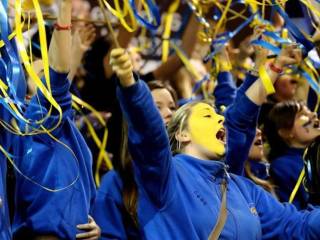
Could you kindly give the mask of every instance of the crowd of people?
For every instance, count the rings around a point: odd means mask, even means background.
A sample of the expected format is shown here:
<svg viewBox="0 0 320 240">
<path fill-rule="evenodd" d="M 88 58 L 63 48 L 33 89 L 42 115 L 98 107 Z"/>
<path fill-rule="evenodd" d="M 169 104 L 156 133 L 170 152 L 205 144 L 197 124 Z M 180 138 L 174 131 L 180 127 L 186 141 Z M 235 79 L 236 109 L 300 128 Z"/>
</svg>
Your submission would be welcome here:
<svg viewBox="0 0 320 240">
<path fill-rule="evenodd" d="M 36 21 L 24 32 L 25 42 L 32 60 L 32 68 L 36 74 L 32 76 L 24 61 L 27 93 L 23 98 L 25 122 L 16 120 L 9 108 L 1 107 L 0 218 L 0 239 L 34 240 L 82 239 L 320 239 L 320 162 L 319 149 L 320 123 L 318 119 L 319 89 L 311 85 L 308 76 L 318 81 L 319 65 L 308 57 L 320 54 L 320 33 L 316 25 L 318 15 L 298 1 L 285 1 L 287 13 L 298 7 L 302 14 L 299 21 L 293 15 L 291 23 L 310 28 L 308 35 L 314 47 L 307 57 L 305 45 L 287 29 L 288 21 L 280 12 L 269 11 L 271 4 L 259 8 L 266 20 L 261 20 L 243 29 L 242 33 L 218 46 L 204 41 L 200 15 L 185 2 L 173 18 L 173 28 L 176 42 L 167 58 L 162 60 L 152 38 L 158 39 L 157 33 L 146 34 L 144 28 L 131 32 L 111 17 L 116 36 L 106 26 L 98 2 L 86 0 L 61 0 L 56 1 L 40 1 L 44 16 L 48 18 L 45 26 L 48 49 L 49 68 L 47 74 L 39 28 Z M 91 107 L 76 111 L 72 108 L 75 97 Z M 14 87 L 6 77 L 8 69 L 0 68 L 1 83 Z M 203 60 L 208 51 L 217 53 L 208 62 Z M 25 1 L 22 6 L 32 12 L 32 1 Z M 14 1 L 9 2 L 8 19 L 13 12 Z M 6 59 L 5 47 L 0 47 L 1 58 Z M 314 1 L 314 12 L 319 12 L 320 4 Z M 218 28 L 219 24 L 216 18 L 210 25 Z M 233 31 L 224 25 L 219 31 Z M 41 77 L 43 86 L 33 79 Z M 166 41 L 174 40 L 162 38 L 159 45 Z M 58 16 L 51 25 L 52 15 Z M 217 1 L 226 6 L 228 1 Z M 279 48 L 275 55 L 274 48 Z"/>
</svg>

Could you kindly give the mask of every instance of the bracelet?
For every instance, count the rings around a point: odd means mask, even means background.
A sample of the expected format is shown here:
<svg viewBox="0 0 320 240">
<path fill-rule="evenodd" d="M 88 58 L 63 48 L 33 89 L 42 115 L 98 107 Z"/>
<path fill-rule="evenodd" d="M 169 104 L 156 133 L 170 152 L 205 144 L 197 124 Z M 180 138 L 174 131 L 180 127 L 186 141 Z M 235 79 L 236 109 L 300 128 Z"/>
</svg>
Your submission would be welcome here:
<svg viewBox="0 0 320 240">
<path fill-rule="evenodd" d="M 62 31 L 71 30 L 72 26 L 71 24 L 69 25 L 59 25 L 57 22 L 56 24 L 55 22 L 54 27 L 57 31 Z"/>
<path fill-rule="evenodd" d="M 269 67 L 272 71 L 276 73 L 281 74 L 283 73 L 283 69 L 276 66 L 272 63 L 270 63 Z"/>
</svg>

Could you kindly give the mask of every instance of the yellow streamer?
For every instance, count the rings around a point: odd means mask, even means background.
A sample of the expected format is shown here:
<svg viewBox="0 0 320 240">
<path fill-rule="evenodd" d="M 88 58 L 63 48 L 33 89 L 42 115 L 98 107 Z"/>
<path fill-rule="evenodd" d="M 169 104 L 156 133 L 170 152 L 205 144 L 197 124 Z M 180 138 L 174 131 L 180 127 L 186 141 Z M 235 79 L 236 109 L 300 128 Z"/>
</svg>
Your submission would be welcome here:
<svg viewBox="0 0 320 240">
<path fill-rule="evenodd" d="M 165 25 L 164 30 L 162 38 L 163 38 L 162 47 L 162 62 L 166 62 L 168 58 L 169 52 L 169 47 L 170 43 L 169 42 L 170 40 L 171 28 L 174 14 L 177 10 L 180 4 L 180 0 L 175 0 L 170 6 L 168 12 L 165 17 L 165 21 L 164 19 Z"/>
<path fill-rule="evenodd" d="M 171 43 L 171 44 L 177 55 L 183 63 L 184 64 L 186 68 L 197 81 L 199 81 L 201 80 L 201 76 L 190 62 L 189 60 L 180 50 L 175 44 Z"/>
<path fill-rule="evenodd" d="M 302 182 L 305 175 L 305 169 L 303 168 L 300 174 L 296 184 L 291 194 L 289 199 L 289 203 L 292 203 L 297 193 Z"/>
<path fill-rule="evenodd" d="M 103 0 L 103 2 L 107 9 L 116 17 L 117 17 L 120 22 L 125 29 L 129 32 L 133 32 L 137 30 L 138 26 L 137 22 L 134 15 L 133 11 L 129 5 L 128 1 L 123 1 L 123 6 L 124 10 L 122 11 L 121 12 L 119 0 L 115 0 L 115 8 L 117 9 L 112 8 L 110 4 L 106 1 L 108 0 Z M 132 26 L 129 26 L 125 19 L 128 14 Z M 103 11 L 104 11 L 104 9 L 100 9 Z"/>
<path fill-rule="evenodd" d="M 42 82 L 32 67 L 30 60 L 24 45 L 24 41 L 22 32 L 21 17 L 21 0 L 17 0 L 15 3 L 15 14 L 16 36 L 17 44 L 20 55 L 25 68 L 31 79 L 34 80 L 37 87 L 40 90 L 51 105 L 46 117 L 36 122 L 38 124 L 43 123 L 50 115 L 52 110 L 52 106 L 57 110 L 59 114 L 59 118 L 57 124 L 49 130 L 45 128 L 44 132 L 48 133 L 48 132 L 52 131 L 58 127 L 61 121 L 62 117 L 62 111 L 59 105 L 52 96 L 51 93 L 48 58 L 46 37 L 44 23 L 42 15 L 40 6 L 37 0 L 33 0 L 34 7 L 36 15 L 38 21 L 41 52 L 43 62 L 44 70 L 44 75 L 46 83 L 48 90 Z M 30 124 L 30 121 L 24 118 L 19 112 L 12 102 L 10 105 L 17 114 L 22 120 L 28 124 Z"/>
<path fill-rule="evenodd" d="M 271 94 L 275 93 L 275 90 L 272 82 L 270 78 L 264 65 L 262 64 L 259 68 L 259 76 L 268 95 Z"/>
</svg>

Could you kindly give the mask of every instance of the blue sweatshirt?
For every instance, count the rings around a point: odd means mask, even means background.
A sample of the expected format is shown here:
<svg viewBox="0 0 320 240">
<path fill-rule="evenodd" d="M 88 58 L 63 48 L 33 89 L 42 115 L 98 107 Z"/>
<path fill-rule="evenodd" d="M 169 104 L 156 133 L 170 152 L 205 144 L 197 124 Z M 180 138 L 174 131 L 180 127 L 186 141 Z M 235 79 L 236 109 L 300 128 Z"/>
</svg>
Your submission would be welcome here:
<svg viewBox="0 0 320 240">
<path fill-rule="evenodd" d="M 183 154 L 172 157 L 168 137 L 160 115 L 145 84 L 139 81 L 131 87 L 118 89 L 118 94 L 122 108 L 128 121 L 129 131 L 129 148 L 133 158 L 136 179 L 139 191 L 138 218 L 143 237 L 147 239 L 207 239 L 215 224 L 221 202 L 220 185 L 222 178 L 226 178 L 224 162 L 202 160 Z M 228 180 L 227 202 L 228 218 L 220 239 L 318 239 L 320 232 L 320 210 L 309 212 L 299 212 L 291 205 L 284 205 L 278 202 L 268 193 L 248 180 L 242 177 L 232 175 Z M 246 104 L 249 100 L 244 97 L 239 104 L 245 109 Z M 247 111 L 251 111 L 249 104 Z"/>
<path fill-rule="evenodd" d="M 217 84 L 215 88 L 213 93 L 215 98 L 215 105 L 218 111 L 221 110 L 221 106 L 227 107 L 232 104 L 235 98 L 236 94 L 237 88 L 233 79 L 232 73 L 228 72 L 220 72 L 217 77 Z"/>
<path fill-rule="evenodd" d="M 115 238 L 126 239 L 137 239 L 139 235 L 139 231 L 132 223 L 131 219 L 127 219 L 128 215 L 124 208 L 122 196 L 122 181 L 119 175 L 114 171 L 109 171 L 104 177 L 101 182 L 101 185 L 97 193 L 97 195 L 93 209 L 92 215 L 94 216 L 95 220 L 102 230 L 102 239 L 111 239 Z M 246 81 L 236 94 L 236 88 L 231 73 L 227 72 L 222 72 L 218 74 L 218 84 L 215 89 L 214 93 L 215 99 L 215 104 L 218 109 L 222 106 L 228 106 L 232 104 L 237 94 L 238 99 L 243 96 L 248 87 L 258 78 L 248 75 Z M 233 160 L 231 157 L 234 153 L 239 154 L 238 147 L 239 141 L 237 141 L 241 132 L 239 129 L 235 129 L 232 133 L 236 133 L 237 136 L 229 135 L 227 140 L 235 143 L 228 148 L 227 159 Z M 250 103 L 252 111 L 244 115 L 242 122 L 246 125 L 247 119 L 246 115 L 256 116 L 258 112 L 258 107 L 249 102 Z M 247 159 L 247 155 L 243 154 L 243 160 L 241 161 L 238 154 L 238 160 L 234 165 L 231 161 L 231 166 L 236 166 L 230 170 L 240 171 L 238 166 L 243 166 L 243 162 Z M 239 109 L 239 111 L 234 111 L 227 116 L 232 119 L 233 119 L 241 115 L 243 109 Z M 255 125 L 252 125 L 249 132 L 244 132 L 245 136 L 248 133 L 253 136 L 255 132 Z M 248 140 L 246 145 L 250 146 L 250 140 Z M 229 108 L 237 108 L 236 104 Z M 241 148 L 245 147 L 242 143 Z M 241 121 L 239 117 L 237 121 Z M 251 141 L 254 139 L 250 137 Z M 124 222 L 126 226 L 123 226 Z"/>
<path fill-rule="evenodd" d="M 31 178 L 34 183 L 18 173 L 16 175 L 15 212 L 13 224 L 13 233 L 15 238 L 20 239 L 32 239 L 33 236 L 50 234 L 55 235 L 60 239 L 75 239 L 77 232 L 76 224 L 88 223 L 88 215 L 90 210 L 90 206 L 95 196 L 95 187 L 92 175 L 92 161 L 91 154 L 82 136 L 77 129 L 72 120 L 73 114 L 71 107 L 71 96 L 69 92 L 69 82 L 66 74 L 57 73 L 50 68 L 52 95 L 62 108 L 63 114 L 63 120 L 57 129 L 52 132 L 52 135 L 69 147 L 69 149 L 53 139 L 46 134 L 24 137 L 17 139 L 16 156 L 22 156 L 16 159 L 17 166 L 27 177 Z M 30 106 L 26 112 L 27 118 L 35 120 L 41 118 L 44 114 L 39 104 L 45 109 L 49 109 L 49 104 L 43 95 L 39 94 L 39 103 L 36 95 L 32 100 Z M 52 110 L 52 114 L 50 118 L 46 120 L 44 124 L 47 129 L 54 126 L 58 118 L 58 114 L 56 110 Z M 38 185 L 38 184 L 51 189 L 64 189 L 56 192 L 51 192 Z"/>
<path fill-rule="evenodd" d="M 12 238 L 11 235 L 11 229 L 9 216 L 9 212 L 7 198 L 6 183 L 7 165 L 7 161 L 5 156 L 1 153 L 0 154 L 0 239 L 3 240 L 8 240 Z M 11 141 L 11 137 L 9 133 L 2 127 L 0 131 L 0 143 L 2 147 L 6 150 L 8 150 L 10 146 Z M 8 111 L 2 106 L 0 109 L 0 118 L 5 121 L 8 122 L 10 121 L 10 115 Z"/>
<path fill-rule="evenodd" d="M 225 114 L 225 126 L 227 130 L 227 148 L 226 163 L 230 166 L 229 171 L 235 174 L 240 175 L 244 175 L 244 164 L 248 157 L 250 149 L 256 133 L 257 121 L 258 116 L 259 112 L 259 107 L 253 103 L 246 97 L 245 92 L 257 79 L 257 77 L 251 75 L 247 75 L 245 81 L 237 91 L 234 100 L 227 110 Z M 232 85 L 226 85 L 225 83 L 225 87 L 232 87 Z M 221 91 L 221 95 L 223 94 Z"/>
<path fill-rule="evenodd" d="M 274 182 L 277 187 L 276 192 L 281 202 L 288 202 L 291 194 L 294 188 L 302 170 L 304 166 L 303 161 L 303 157 L 304 149 L 288 148 L 285 153 L 272 161 L 270 167 L 270 174 Z M 299 209 L 305 209 L 308 204 L 308 195 L 303 186 L 301 185 L 294 199 L 293 204 Z"/>
<path fill-rule="evenodd" d="M 259 162 L 255 160 L 251 160 L 250 158 L 249 162 L 251 171 L 254 175 L 255 176 L 259 178 L 264 180 L 268 180 L 270 177 L 269 172 L 270 164 L 264 161 L 261 161 Z"/>
<path fill-rule="evenodd" d="M 140 233 L 138 229 L 134 224 L 131 218 L 127 212 L 124 205 L 122 194 L 123 187 L 123 183 L 121 177 L 115 170 L 111 170 L 105 174 L 101 181 L 101 184 L 97 192 L 94 205 L 92 207 L 92 212 L 91 214 L 101 229 L 101 240 L 112 239 L 140 239 Z"/>
<path fill-rule="evenodd" d="M 112 239 L 116 238 L 121 239 L 139 239 L 140 234 L 138 229 L 133 223 L 125 209 L 122 196 L 123 184 L 120 176 L 116 171 L 112 170 L 105 174 L 101 181 L 101 184 L 98 190 L 92 212 L 92 215 L 101 229 L 101 239 Z M 217 78 L 218 84 L 215 89 L 214 94 L 216 98 L 215 104 L 218 109 L 222 106 L 229 106 L 233 101 L 236 94 L 236 87 L 230 72 L 220 72 Z"/>
</svg>

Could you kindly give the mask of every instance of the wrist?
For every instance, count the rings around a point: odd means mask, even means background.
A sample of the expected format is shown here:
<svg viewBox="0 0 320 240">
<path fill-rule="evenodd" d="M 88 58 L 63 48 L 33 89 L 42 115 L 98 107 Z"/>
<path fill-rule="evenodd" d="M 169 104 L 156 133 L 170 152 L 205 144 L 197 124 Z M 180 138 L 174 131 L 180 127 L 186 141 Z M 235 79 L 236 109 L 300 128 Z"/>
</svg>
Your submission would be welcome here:
<svg viewBox="0 0 320 240">
<path fill-rule="evenodd" d="M 282 74 L 283 72 L 283 68 L 279 66 L 283 66 L 282 65 L 274 63 L 270 63 L 269 66 L 270 70 L 271 70 L 276 73 L 278 74 Z"/>
<path fill-rule="evenodd" d="M 272 62 L 273 66 L 275 66 L 277 68 L 281 69 L 285 66 L 284 65 L 280 59 L 278 58 L 277 57 L 273 63 Z"/>
<path fill-rule="evenodd" d="M 54 29 L 56 29 L 58 31 L 66 31 L 71 30 L 72 26 L 71 24 L 65 24 L 67 25 L 59 24 L 57 21 L 54 25 Z"/>
<path fill-rule="evenodd" d="M 126 75 L 120 76 L 119 77 L 120 82 L 123 87 L 128 87 L 132 86 L 135 82 L 135 79 L 133 74 L 131 71 L 131 73 Z"/>
</svg>

